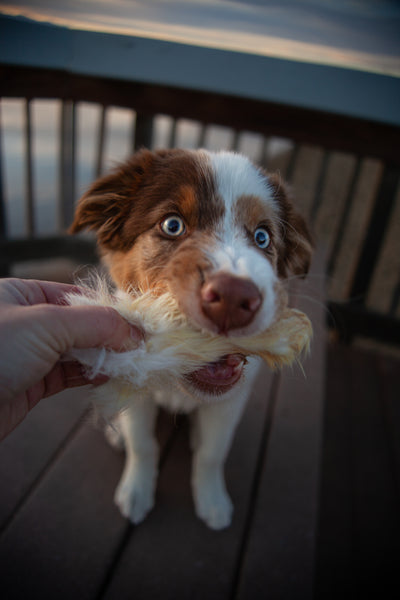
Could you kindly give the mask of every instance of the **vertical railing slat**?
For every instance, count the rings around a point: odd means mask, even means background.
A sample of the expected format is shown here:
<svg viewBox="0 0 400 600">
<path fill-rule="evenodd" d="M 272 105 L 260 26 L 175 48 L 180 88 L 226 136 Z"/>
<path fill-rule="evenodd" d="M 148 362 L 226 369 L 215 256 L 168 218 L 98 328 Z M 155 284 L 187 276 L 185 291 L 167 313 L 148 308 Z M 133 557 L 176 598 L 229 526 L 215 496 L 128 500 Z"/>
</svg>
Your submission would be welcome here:
<svg viewBox="0 0 400 600">
<path fill-rule="evenodd" d="M 6 213 L 5 198 L 3 178 L 3 157 L 2 153 L 3 149 L 2 124 L 2 119 L 1 104 L 0 107 L 0 238 L 7 238 L 7 228 Z"/>
<path fill-rule="evenodd" d="M 3 179 L 2 175 L 3 169 L 3 165 L 2 152 L 3 148 L 2 131 L 2 115 L 0 109 L 0 240 L 4 240 L 7 236 L 7 222 L 6 218 L 5 195 L 3 185 Z M 2 252 L 0 255 L 0 277 L 8 277 L 11 273 L 9 261 L 9 257 L 6 253 Z"/>
<path fill-rule="evenodd" d="M 203 124 L 201 124 L 201 129 L 200 127 L 199 135 L 197 143 L 197 148 L 199 148 L 200 149 L 205 148 L 205 143 L 207 131 L 207 125 Z"/>
<path fill-rule="evenodd" d="M 147 148 L 151 149 L 153 144 L 153 116 L 141 113 L 137 113 L 136 116 L 133 149 L 135 152 L 141 148 Z"/>
<path fill-rule="evenodd" d="M 96 162 L 95 167 L 95 176 L 96 178 L 101 176 L 103 168 L 104 156 L 105 139 L 106 119 L 106 107 L 102 104 L 100 114 L 98 131 L 97 144 Z"/>
<path fill-rule="evenodd" d="M 32 136 L 32 119 L 31 100 L 26 98 L 25 103 L 25 195 L 25 208 L 26 230 L 28 236 L 33 237 L 35 232 L 34 211 L 33 173 L 33 159 Z"/>
<path fill-rule="evenodd" d="M 293 146 L 288 163 L 287 168 L 286 166 L 284 178 L 289 182 L 293 182 L 294 173 L 301 146 L 297 143 L 296 142 Z"/>
<path fill-rule="evenodd" d="M 349 298 L 362 304 L 365 303 L 368 292 L 374 273 L 375 267 L 379 259 L 379 256 L 390 219 L 393 212 L 397 192 L 400 180 L 400 170 L 396 165 L 386 164 L 384 167 L 374 205 L 364 240 L 363 246 L 361 250 L 360 257 L 350 290 L 349 294 Z"/>
<path fill-rule="evenodd" d="M 361 157 L 357 157 L 350 183 L 348 189 L 343 210 L 341 215 L 336 234 L 332 247 L 327 265 L 327 273 L 330 277 L 334 273 L 341 246 L 343 241 L 347 223 L 349 222 L 350 214 L 352 208 L 353 200 L 357 184 L 360 176 L 362 165 L 362 161 Z"/>
<path fill-rule="evenodd" d="M 73 219 L 75 196 L 75 148 L 76 144 L 75 133 L 75 123 L 76 107 L 73 101 L 67 100 L 62 102 L 61 111 L 60 160 L 60 194 L 59 217 L 59 224 L 61 232 L 69 226 Z"/>
<path fill-rule="evenodd" d="M 168 138 L 167 145 L 168 148 L 174 148 L 176 147 L 177 135 L 177 128 L 178 120 L 174 118 L 172 120 Z"/>
<path fill-rule="evenodd" d="M 263 140 L 259 158 L 258 161 L 261 166 L 266 169 L 267 169 L 269 160 L 270 138 L 268 137 L 264 137 Z"/>
<path fill-rule="evenodd" d="M 393 317 L 395 317 L 400 303 L 400 279 L 399 279 L 394 289 L 389 310 L 389 314 Z"/>
<path fill-rule="evenodd" d="M 237 152 L 239 148 L 240 140 L 241 136 L 241 132 L 237 130 L 233 130 L 233 136 L 230 147 L 230 150 L 234 152 Z"/>
<path fill-rule="evenodd" d="M 317 182 L 314 194 L 314 199 L 310 211 L 310 219 L 311 223 L 315 223 L 318 213 L 322 203 L 323 193 L 325 188 L 326 180 L 329 168 L 331 153 L 330 151 L 325 151 L 323 155 L 322 163 L 318 175 Z"/>
</svg>

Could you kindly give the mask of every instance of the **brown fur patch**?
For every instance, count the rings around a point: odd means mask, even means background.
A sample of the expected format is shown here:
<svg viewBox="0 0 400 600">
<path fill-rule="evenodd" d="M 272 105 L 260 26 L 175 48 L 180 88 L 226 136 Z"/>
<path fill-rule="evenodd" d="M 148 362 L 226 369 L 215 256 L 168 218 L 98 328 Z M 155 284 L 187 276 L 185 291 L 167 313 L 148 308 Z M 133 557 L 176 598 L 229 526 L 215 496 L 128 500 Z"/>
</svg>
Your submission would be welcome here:
<svg viewBox="0 0 400 600">
<path fill-rule="evenodd" d="M 164 271 L 169 270 L 169 276 L 176 275 L 175 271 L 183 268 L 182 280 L 194 271 L 197 278 L 198 272 L 194 267 L 195 260 L 201 261 L 197 245 L 197 232 L 212 229 L 224 213 L 223 203 L 216 195 L 211 171 L 206 154 L 177 150 L 150 152 L 143 149 L 110 174 L 96 181 L 79 202 L 71 232 L 75 233 L 85 228 L 97 230 L 99 246 L 112 277 L 119 287 L 126 289 L 133 285 L 143 289 L 156 288 L 162 290 L 166 288 L 166 276 Z M 177 238 L 170 238 L 161 232 L 160 224 L 169 214 L 179 214 L 185 223 L 187 233 Z"/>
<path fill-rule="evenodd" d="M 256 196 L 242 196 L 237 199 L 235 206 L 235 221 L 239 226 L 244 224 L 247 228 L 253 231 L 261 224 L 265 224 L 270 223 L 273 228 L 276 217 L 276 211 L 274 211 L 273 204 L 269 205 Z"/>
<path fill-rule="evenodd" d="M 241 196 L 235 205 L 235 224 L 240 227 L 245 227 L 250 243 L 254 245 L 272 264 L 275 269 L 277 268 L 280 237 L 279 216 L 276 207 L 275 202 L 268 203 L 255 196 Z M 261 249 L 256 246 L 254 239 L 254 233 L 258 227 L 262 227 L 266 228 L 271 238 L 271 244 L 265 249 Z"/>
<path fill-rule="evenodd" d="M 159 293 L 170 291 L 174 293 L 178 299 L 198 292 L 202 283 L 203 273 L 211 266 L 206 257 L 208 248 L 212 243 L 212 239 L 202 233 L 194 231 L 192 235 L 179 243 L 167 239 L 155 238 L 151 232 L 147 232 L 141 235 L 134 247 L 127 252 L 114 252 L 106 255 L 105 259 L 112 278 L 121 289 L 129 289 L 132 285 L 144 291 L 150 289 Z"/>
<path fill-rule="evenodd" d="M 289 271 L 296 275 L 305 276 L 309 270 L 314 244 L 313 240 L 305 220 L 295 209 L 287 187 L 282 181 L 278 174 L 267 175 L 273 190 L 274 199 L 278 202 L 280 210 L 279 220 L 280 238 L 278 248 L 278 264 L 277 262 L 278 274 L 282 277 L 286 277 Z"/>
<path fill-rule="evenodd" d="M 155 227 L 158 222 L 169 213 L 180 213 L 189 228 L 205 229 L 223 215 L 223 203 L 216 197 L 211 172 L 207 167 L 205 154 L 203 165 L 198 153 L 181 150 L 169 150 L 152 152 L 143 149 L 110 174 L 96 181 L 78 203 L 74 221 L 70 229 L 71 234 L 86 229 L 97 230 L 98 241 L 102 250 L 113 250 L 126 253 L 141 234 Z"/>
<path fill-rule="evenodd" d="M 129 244 L 124 231 L 126 221 L 132 209 L 134 200 L 139 194 L 144 181 L 145 173 L 150 173 L 153 162 L 153 154 L 147 151 L 141 151 L 111 173 L 97 180 L 84 195 L 79 202 L 76 210 L 75 217 L 70 229 L 70 233 L 76 233 L 84 229 L 97 230 L 98 240 L 101 246 L 117 250 L 125 249 Z"/>
</svg>

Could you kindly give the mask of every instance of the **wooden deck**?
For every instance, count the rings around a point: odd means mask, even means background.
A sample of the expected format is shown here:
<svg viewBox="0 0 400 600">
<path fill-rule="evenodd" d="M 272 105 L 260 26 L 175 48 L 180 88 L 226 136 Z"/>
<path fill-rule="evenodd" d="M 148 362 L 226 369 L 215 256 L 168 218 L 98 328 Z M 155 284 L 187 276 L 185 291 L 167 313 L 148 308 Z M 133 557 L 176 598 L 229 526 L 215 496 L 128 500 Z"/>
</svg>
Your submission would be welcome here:
<svg viewBox="0 0 400 600">
<path fill-rule="evenodd" d="M 340 346 L 330 346 L 328 350 L 325 404 L 324 431 L 317 564 L 317 598 L 325 599 L 374 597 L 389 599 L 398 597 L 400 548 L 400 360 Z"/>
<path fill-rule="evenodd" d="M 142 525 L 134 527 L 121 517 L 113 503 L 113 494 L 123 466 L 123 455 L 110 448 L 99 430 L 91 422 L 85 390 L 68 392 L 42 402 L 0 447 L 0 583 L 3 599 L 41 598 L 107 600 L 130 598 L 197 599 L 254 599 L 357 598 L 359 590 L 374 587 L 382 591 L 387 576 L 395 578 L 394 568 L 399 556 L 399 484 L 400 446 L 399 363 L 357 351 L 332 346 L 325 357 L 324 309 L 318 299 L 316 276 L 312 294 L 301 289 L 299 306 L 311 314 L 316 334 L 312 354 L 305 364 L 306 379 L 297 368 L 275 376 L 265 370 L 261 373 L 235 439 L 226 468 L 227 484 L 235 505 L 234 524 L 222 533 L 208 530 L 194 515 L 189 485 L 190 458 L 186 418 L 162 414 L 158 424 L 158 435 L 162 449 L 156 507 Z"/>
</svg>

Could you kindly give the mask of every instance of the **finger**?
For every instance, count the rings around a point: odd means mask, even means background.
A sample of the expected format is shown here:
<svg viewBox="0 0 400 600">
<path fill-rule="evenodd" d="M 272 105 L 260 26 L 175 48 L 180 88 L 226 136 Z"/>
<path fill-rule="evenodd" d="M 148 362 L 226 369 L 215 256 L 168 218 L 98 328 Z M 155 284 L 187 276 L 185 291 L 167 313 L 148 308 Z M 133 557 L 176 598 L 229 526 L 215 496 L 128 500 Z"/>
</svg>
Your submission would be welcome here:
<svg viewBox="0 0 400 600">
<path fill-rule="evenodd" d="M 49 304 L 56 304 L 65 303 L 64 298 L 67 293 L 81 293 L 80 289 L 77 285 L 62 283 L 33 280 L 30 282 L 30 291 L 29 296 L 30 304 L 44 303 Z"/>
<path fill-rule="evenodd" d="M 136 327 L 130 324 L 124 319 L 112 307 L 94 306 L 70 306 L 59 309 L 61 322 L 66 326 L 69 342 L 69 347 L 86 348 L 103 346 L 115 350 L 120 350 L 135 347 L 143 340 L 143 332 Z"/>
<path fill-rule="evenodd" d="M 82 367 L 78 362 L 72 361 L 58 362 L 49 373 L 43 379 L 28 390 L 26 395 L 28 403 L 28 409 L 29 411 L 42 399 L 59 393 L 67 389 L 83 386 L 90 384 L 95 385 L 102 385 L 110 379 L 105 375 L 101 375 L 91 378 L 85 373 Z"/>
<path fill-rule="evenodd" d="M 62 374 L 64 378 L 65 388 L 69 388 L 81 386 L 89 384 L 94 385 L 100 385 L 109 381 L 109 377 L 101 374 L 94 377 L 90 377 L 85 368 L 77 361 L 64 361 L 59 364 L 62 370 Z"/>
<path fill-rule="evenodd" d="M 68 375 L 68 367 L 64 368 L 63 363 L 57 363 L 46 376 L 28 389 L 26 394 L 28 401 L 28 410 L 30 410 L 42 399 L 58 393 L 69 387 L 73 387 L 72 383 L 83 379 L 82 374 L 82 369 L 79 369 L 79 376 L 77 370 L 76 370 Z"/>
<path fill-rule="evenodd" d="M 27 280 L 15 278 L 10 278 L 3 281 L 3 284 L 8 292 L 9 296 L 14 299 L 14 303 L 22 305 L 51 304 L 58 304 L 63 302 L 65 294 L 72 292 L 75 293 L 81 293 L 80 288 L 75 285 L 55 282 L 51 282 L 35 280 Z"/>
<path fill-rule="evenodd" d="M 73 347 L 79 348 L 106 347 L 115 350 L 120 351 L 137 347 L 143 338 L 143 332 L 126 321 L 112 307 L 96 306 L 62 306 L 38 305 L 27 309 L 25 316 L 33 321 L 39 330 L 39 334 L 49 347 L 59 355 L 63 354 Z"/>
<path fill-rule="evenodd" d="M 45 389 L 44 387 L 43 397 L 47 397 L 62 391 L 67 388 L 76 387 L 87 384 L 88 380 L 84 377 L 84 372 L 81 365 L 76 362 L 58 362 L 44 379 Z"/>
<path fill-rule="evenodd" d="M 63 371 L 63 375 L 65 382 L 65 387 L 68 388 L 89 384 L 98 385 L 106 383 L 109 379 L 109 377 L 105 375 L 99 375 L 92 377 L 88 374 L 86 369 L 78 361 L 63 361 L 59 364 Z"/>
<path fill-rule="evenodd" d="M 42 390 L 42 398 L 49 397 L 66 389 L 78 387 L 90 384 L 95 385 L 100 385 L 105 383 L 110 379 L 104 375 L 99 375 L 94 378 L 88 376 L 80 363 L 73 361 L 58 362 L 44 379 L 44 384 Z"/>
</svg>

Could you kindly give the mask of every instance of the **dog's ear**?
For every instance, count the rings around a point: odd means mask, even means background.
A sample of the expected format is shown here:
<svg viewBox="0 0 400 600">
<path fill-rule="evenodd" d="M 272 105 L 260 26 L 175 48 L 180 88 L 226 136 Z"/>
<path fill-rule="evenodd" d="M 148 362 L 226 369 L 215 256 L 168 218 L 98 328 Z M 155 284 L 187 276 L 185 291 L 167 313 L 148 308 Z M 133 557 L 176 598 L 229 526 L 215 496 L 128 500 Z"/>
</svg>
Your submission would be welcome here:
<svg viewBox="0 0 400 600">
<path fill-rule="evenodd" d="M 278 203 L 280 210 L 280 220 L 279 224 L 281 232 L 281 244 L 279 249 L 278 264 L 278 272 L 280 276 L 286 277 L 289 271 L 296 275 L 305 276 L 309 269 L 313 252 L 314 244 L 312 237 L 306 222 L 302 216 L 294 207 L 288 188 L 282 181 L 279 175 L 273 174 L 268 177 L 270 183 L 273 189 L 273 194 L 275 199 Z"/>
<path fill-rule="evenodd" d="M 96 231 L 98 240 L 101 246 L 110 249 L 124 249 L 132 240 L 124 239 L 123 228 L 139 190 L 153 161 L 154 156 L 152 152 L 145 150 L 141 150 L 109 174 L 95 181 L 79 201 L 76 210 L 73 223 L 69 229 L 69 233 L 76 233 L 85 229 Z"/>
</svg>

